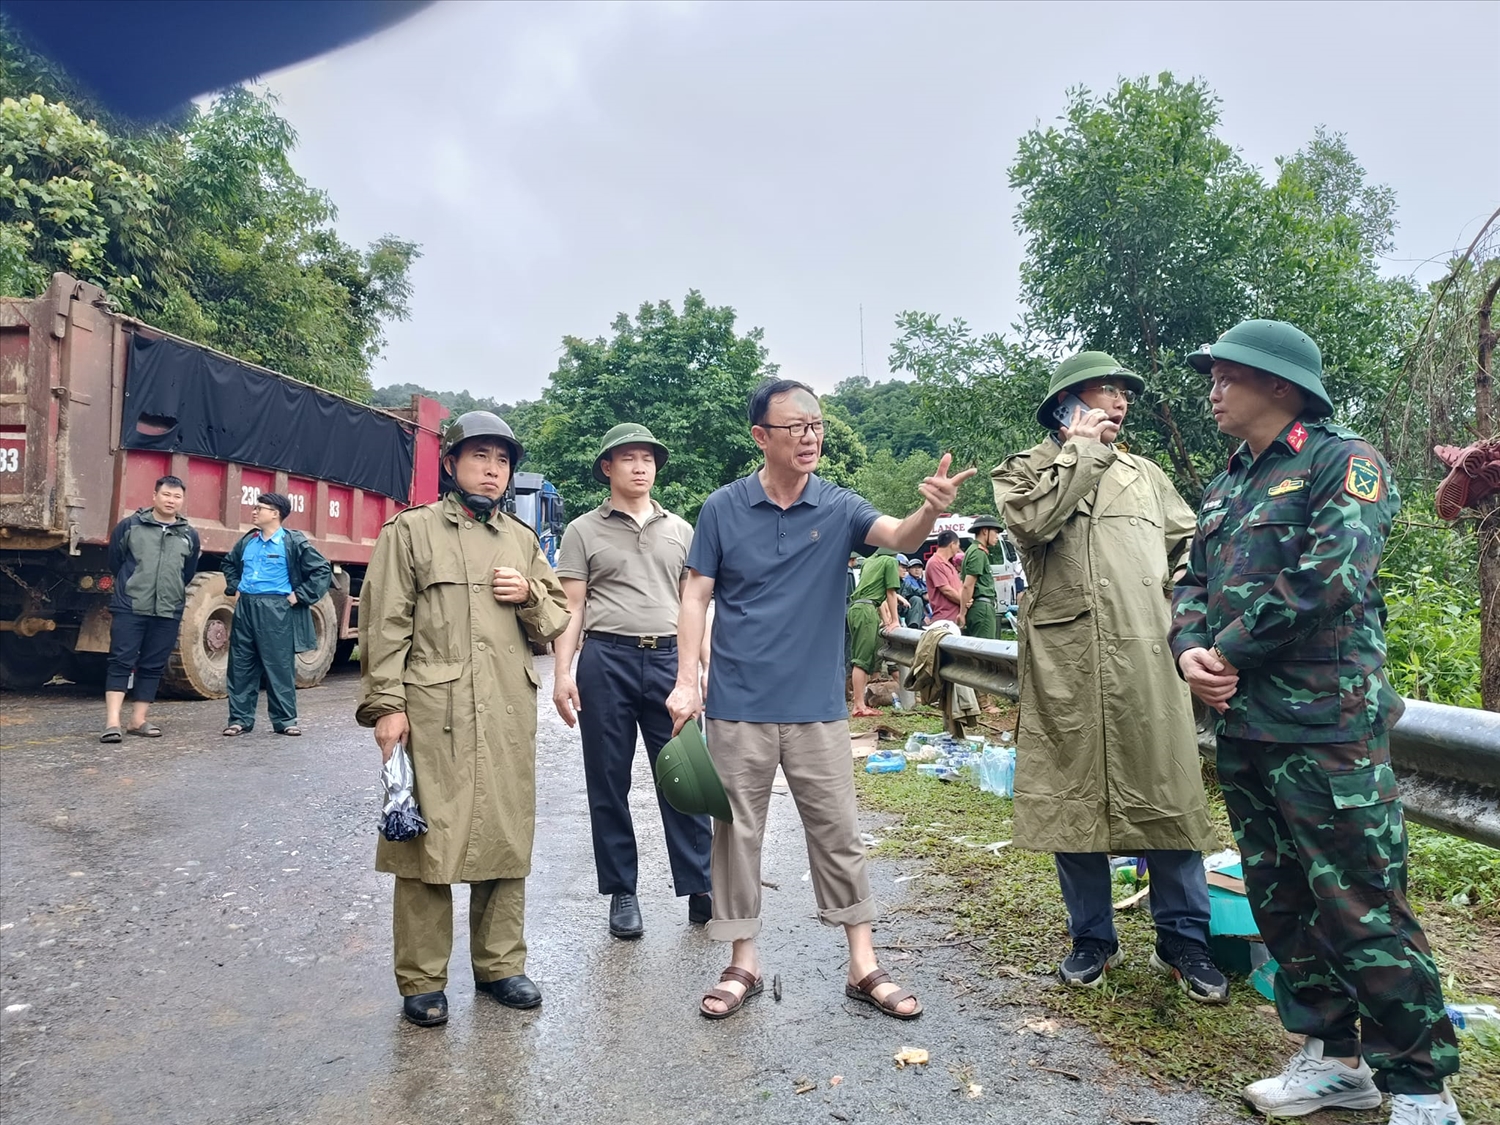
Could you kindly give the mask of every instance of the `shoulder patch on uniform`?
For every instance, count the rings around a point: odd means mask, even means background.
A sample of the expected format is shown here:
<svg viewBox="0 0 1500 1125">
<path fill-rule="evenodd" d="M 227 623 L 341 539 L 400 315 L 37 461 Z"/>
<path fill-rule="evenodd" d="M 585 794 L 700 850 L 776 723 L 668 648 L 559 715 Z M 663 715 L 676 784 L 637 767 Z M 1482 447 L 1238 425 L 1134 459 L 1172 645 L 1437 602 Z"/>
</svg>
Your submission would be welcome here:
<svg viewBox="0 0 1500 1125">
<path fill-rule="evenodd" d="M 1302 422 L 1298 421 L 1287 434 L 1287 441 L 1294 453 L 1300 453 L 1309 437 L 1308 432 Z"/>
<path fill-rule="evenodd" d="M 1361 455 L 1351 455 L 1348 460 L 1344 488 L 1347 493 L 1362 501 L 1373 502 L 1379 499 L 1382 482 L 1382 474 L 1379 464 L 1372 458 Z"/>
<path fill-rule="evenodd" d="M 1302 490 L 1306 484 L 1305 478 L 1287 478 L 1270 487 L 1267 492 L 1268 497 L 1277 497 Z"/>
</svg>

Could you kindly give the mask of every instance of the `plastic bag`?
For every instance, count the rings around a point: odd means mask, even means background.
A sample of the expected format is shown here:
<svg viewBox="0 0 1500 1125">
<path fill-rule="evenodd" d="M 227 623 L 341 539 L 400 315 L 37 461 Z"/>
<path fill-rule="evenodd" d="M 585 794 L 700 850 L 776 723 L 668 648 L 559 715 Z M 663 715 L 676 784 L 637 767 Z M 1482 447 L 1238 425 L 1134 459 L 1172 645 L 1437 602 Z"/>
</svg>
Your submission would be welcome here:
<svg viewBox="0 0 1500 1125">
<path fill-rule="evenodd" d="M 414 775 L 411 760 L 403 745 L 398 742 L 389 760 L 383 764 L 381 775 L 386 794 L 378 831 L 389 841 L 402 843 L 428 831 L 428 825 L 419 810 L 414 795 Z"/>
</svg>

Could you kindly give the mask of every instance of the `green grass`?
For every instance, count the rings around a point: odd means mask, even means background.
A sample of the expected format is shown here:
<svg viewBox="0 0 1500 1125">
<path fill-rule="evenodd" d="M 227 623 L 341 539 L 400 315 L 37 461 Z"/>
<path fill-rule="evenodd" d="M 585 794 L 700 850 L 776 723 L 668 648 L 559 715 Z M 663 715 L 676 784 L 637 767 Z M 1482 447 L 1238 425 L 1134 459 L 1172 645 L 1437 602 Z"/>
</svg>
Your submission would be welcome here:
<svg viewBox="0 0 1500 1125">
<path fill-rule="evenodd" d="M 1154 940 L 1150 916 L 1144 906 L 1116 916 L 1126 961 L 1102 990 L 1063 989 L 1051 975 L 1068 947 L 1066 917 L 1051 856 L 1007 847 L 991 855 L 982 846 L 1011 838 L 1012 803 L 961 783 L 943 783 L 913 772 L 871 775 L 856 771 L 856 788 L 865 807 L 892 815 L 876 854 L 922 861 L 934 878 L 901 910 L 941 916 L 958 936 L 974 938 L 989 969 L 999 975 L 1025 978 L 1033 1000 L 1094 1032 L 1116 1060 L 1160 1083 L 1195 1087 L 1238 1108 L 1238 1090 L 1249 1081 L 1279 1071 L 1293 1048 L 1271 1005 L 1240 978 L 1233 981 L 1230 1006 L 1213 1007 L 1196 1004 L 1146 967 Z M 1500 852 L 1413 827 L 1410 868 L 1413 899 L 1437 951 L 1450 1000 L 1479 999 L 1475 986 L 1494 987 L 1487 958 L 1500 958 L 1500 910 L 1489 905 L 1499 897 Z M 1461 1036 L 1464 1070 L 1453 1084 L 1471 1121 L 1500 1120 L 1500 1051 Z M 907 732 L 939 728 L 937 713 L 898 713 L 856 722 L 856 729 L 883 724 Z M 1211 816 L 1223 844 L 1231 845 L 1226 812 L 1207 769 Z M 1385 1113 L 1330 1115 L 1346 1125 L 1385 1122 Z M 1476 908 L 1451 906 L 1452 895 L 1472 886 Z"/>
</svg>

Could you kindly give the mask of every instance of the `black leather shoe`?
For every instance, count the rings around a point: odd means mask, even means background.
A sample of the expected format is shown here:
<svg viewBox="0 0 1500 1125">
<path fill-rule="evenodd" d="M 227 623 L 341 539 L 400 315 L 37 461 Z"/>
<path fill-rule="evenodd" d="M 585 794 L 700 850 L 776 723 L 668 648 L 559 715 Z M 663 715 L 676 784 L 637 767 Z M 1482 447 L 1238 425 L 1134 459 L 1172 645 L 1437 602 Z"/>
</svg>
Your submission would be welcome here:
<svg viewBox="0 0 1500 1125">
<path fill-rule="evenodd" d="M 414 1024 L 424 1027 L 436 1026 L 446 1023 L 449 1017 L 448 1002 L 444 991 L 438 991 L 403 998 L 403 1014 L 406 1019 Z"/>
<path fill-rule="evenodd" d="M 688 919 L 691 925 L 704 925 L 712 919 L 712 901 L 710 893 L 701 893 L 688 896 Z"/>
<path fill-rule="evenodd" d="M 633 893 L 615 893 L 611 898 L 609 920 L 609 930 L 613 936 L 626 940 L 634 940 L 643 936 L 644 928 L 637 896 Z"/>
<path fill-rule="evenodd" d="M 475 981 L 476 989 L 487 993 L 504 1006 L 522 1010 L 534 1008 L 542 1003 L 542 995 L 538 987 L 527 975 L 519 974 L 491 982 Z"/>
</svg>

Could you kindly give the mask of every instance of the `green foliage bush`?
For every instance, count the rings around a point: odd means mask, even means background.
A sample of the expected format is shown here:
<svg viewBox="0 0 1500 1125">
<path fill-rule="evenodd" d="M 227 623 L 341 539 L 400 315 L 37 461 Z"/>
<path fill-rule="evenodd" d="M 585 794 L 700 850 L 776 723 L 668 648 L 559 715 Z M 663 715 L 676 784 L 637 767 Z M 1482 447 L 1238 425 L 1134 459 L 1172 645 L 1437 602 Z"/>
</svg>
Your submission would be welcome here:
<svg viewBox="0 0 1500 1125">
<path fill-rule="evenodd" d="M 325 193 L 307 185 L 290 164 L 297 137 L 270 97 L 234 87 L 205 108 L 192 107 L 168 125 L 137 129 L 93 110 L 57 71 L 25 50 L 0 18 L 0 295 L 34 297 L 59 270 L 101 286 L 124 311 L 169 331 L 361 401 L 372 392 L 367 373 L 382 350 L 384 324 L 406 317 L 416 245 L 387 234 L 362 251 L 344 242 L 332 227 L 337 211 Z"/>
<path fill-rule="evenodd" d="M 1480 708 L 1480 627 L 1477 576 L 1477 538 L 1471 528 L 1447 526 L 1438 521 L 1433 509 L 1431 491 L 1414 491 L 1404 497 L 1403 510 L 1392 531 L 1382 563 L 1381 578 L 1389 615 L 1387 627 L 1387 672 L 1396 691 L 1411 698 L 1459 706 Z"/>
</svg>

